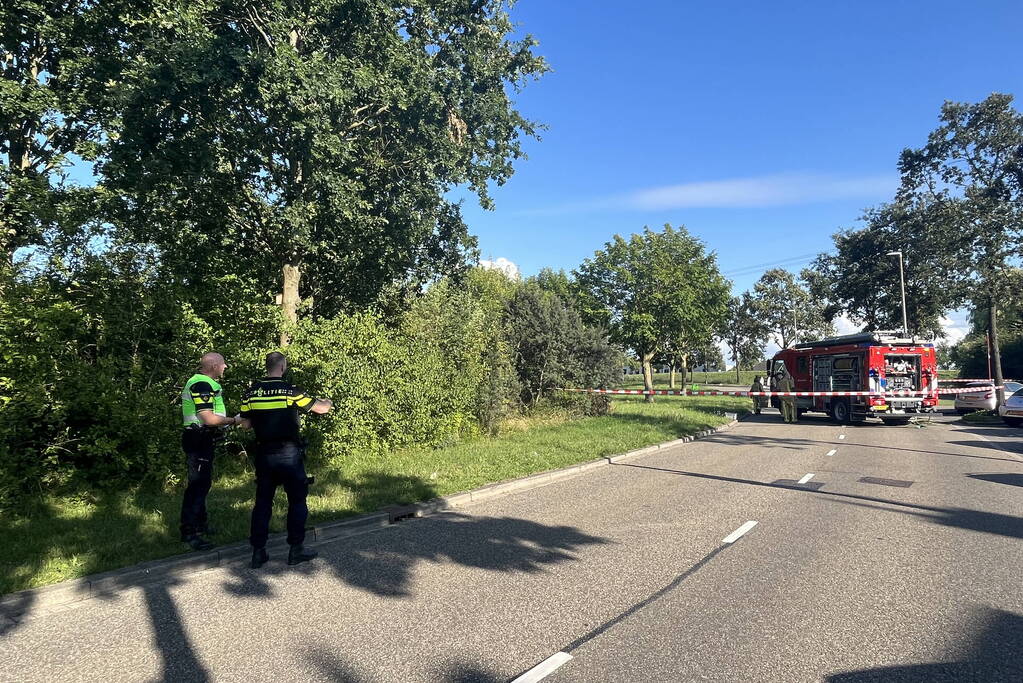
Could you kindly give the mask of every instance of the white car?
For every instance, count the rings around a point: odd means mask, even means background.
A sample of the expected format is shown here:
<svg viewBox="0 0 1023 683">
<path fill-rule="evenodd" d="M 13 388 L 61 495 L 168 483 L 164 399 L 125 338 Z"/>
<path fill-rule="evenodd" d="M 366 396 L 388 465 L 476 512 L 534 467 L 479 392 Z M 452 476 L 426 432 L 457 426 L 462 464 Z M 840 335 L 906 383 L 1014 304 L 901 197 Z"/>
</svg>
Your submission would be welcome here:
<svg viewBox="0 0 1023 683">
<path fill-rule="evenodd" d="M 1007 425 L 1011 427 L 1018 427 L 1023 426 L 1023 388 L 1016 391 L 1006 399 L 1005 404 L 999 407 L 999 414 Z"/>
<path fill-rule="evenodd" d="M 979 381 L 966 384 L 964 388 L 968 389 L 974 387 L 987 387 L 987 390 L 983 390 L 976 393 L 963 393 L 956 396 L 954 407 L 957 413 L 962 414 L 985 410 L 992 411 L 996 408 L 996 398 L 992 382 Z M 1023 384 L 1012 381 L 1004 381 L 1005 395 L 1014 394 L 1023 388 Z"/>
</svg>

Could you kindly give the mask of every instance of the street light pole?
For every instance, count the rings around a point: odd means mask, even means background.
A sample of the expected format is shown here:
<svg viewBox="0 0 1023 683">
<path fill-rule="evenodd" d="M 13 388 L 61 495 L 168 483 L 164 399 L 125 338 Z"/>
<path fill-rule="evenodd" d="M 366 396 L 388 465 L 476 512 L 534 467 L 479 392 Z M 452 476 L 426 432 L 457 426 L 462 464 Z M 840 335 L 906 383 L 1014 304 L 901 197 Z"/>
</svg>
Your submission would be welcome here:
<svg viewBox="0 0 1023 683">
<path fill-rule="evenodd" d="M 903 257 L 903 253 L 900 249 L 899 251 L 892 251 L 887 253 L 888 256 L 898 256 L 899 261 L 900 283 L 902 308 L 903 330 L 904 336 L 908 337 L 908 328 L 906 302 L 906 298 L 904 278 Z"/>
</svg>

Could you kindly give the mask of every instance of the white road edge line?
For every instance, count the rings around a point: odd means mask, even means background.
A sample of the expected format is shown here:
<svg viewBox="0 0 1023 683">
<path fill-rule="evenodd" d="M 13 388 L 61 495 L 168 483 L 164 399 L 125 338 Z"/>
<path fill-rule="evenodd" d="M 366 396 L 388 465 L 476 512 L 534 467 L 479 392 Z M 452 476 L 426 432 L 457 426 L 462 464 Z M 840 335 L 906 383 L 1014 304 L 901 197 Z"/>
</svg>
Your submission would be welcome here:
<svg viewBox="0 0 1023 683">
<path fill-rule="evenodd" d="M 722 543 L 730 544 L 736 541 L 755 526 L 759 522 L 750 520 L 745 523 L 729 535 L 722 540 Z"/>
<path fill-rule="evenodd" d="M 808 473 L 797 482 L 799 484 L 804 484 L 808 482 L 814 475 L 814 473 Z"/>
<path fill-rule="evenodd" d="M 541 680 L 552 673 L 567 662 L 573 659 L 573 656 L 565 652 L 558 652 L 546 659 L 542 662 L 513 680 L 512 683 L 534 683 Z"/>
<path fill-rule="evenodd" d="M 826 456 L 832 456 L 836 454 L 837 450 L 838 449 L 832 449 L 826 453 Z"/>
</svg>

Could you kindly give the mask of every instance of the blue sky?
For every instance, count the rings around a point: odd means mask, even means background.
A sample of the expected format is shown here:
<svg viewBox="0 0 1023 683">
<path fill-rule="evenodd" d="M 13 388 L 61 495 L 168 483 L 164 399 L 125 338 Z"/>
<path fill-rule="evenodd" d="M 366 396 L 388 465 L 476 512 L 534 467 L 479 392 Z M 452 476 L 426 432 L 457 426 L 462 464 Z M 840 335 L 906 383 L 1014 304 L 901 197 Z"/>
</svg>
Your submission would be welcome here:
<svg viewBox="0 0 1023 683">
<path fill-rule="evenodd" d="M 856 226 L 863 209 L 890 198 L 897 184 L 896 162 L 903 147 L 920 145 L 935 126 L 943 100 L 977 101 L 996 91 L 1023 95 L 1019 30 L 1023 23 L 1023 2 L 989 2 L 696 2 L 583 0 L 521 0 L 512 10 L 512 19 L 537 39 L 553 70 L 516 97 L 522 113 L 549 126 L 541 142 L 527 141 L 528 158 L 504 187 L 494 189 L 497 211 L 487 212 L 467 200 L 464 213 L 486 259 L 508 258 L 527 276 L 546 266 L 572 270 L 616 233 L 629 234 L 647 225 L 683 224 L 718 253 L 722 272 L 732 276 L 738 291 L 748 288 L 763 271 L 758 265 L 789 260 L 797 271 L 814 253 L 829 249 L 833 231 Z"/>
</svg>

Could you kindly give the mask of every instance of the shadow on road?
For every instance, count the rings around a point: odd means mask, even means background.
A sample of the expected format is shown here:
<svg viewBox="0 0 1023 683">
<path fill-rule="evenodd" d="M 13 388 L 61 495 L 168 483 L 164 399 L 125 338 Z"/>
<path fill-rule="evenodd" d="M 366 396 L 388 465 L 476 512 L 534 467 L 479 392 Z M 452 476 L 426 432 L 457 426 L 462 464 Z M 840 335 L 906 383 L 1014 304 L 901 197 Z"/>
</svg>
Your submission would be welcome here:
<svg viewBox="0 0 1023 683">
<path fill-rule="evenodd" d="M 255 571 L 236 564 L 231 570 L 232 580 L 224 586 L 231 593 L 245 597 L 264 597 L 272 594 L 272 587 L 267 578 L 297 569 L 305 571 L 330 571 L 347 584 L 381 596 L 402 597 L 410 594 L 409 585 L 413 569 L 420 561 L 445 562 L 501 573 L 542 571 L 543 567 L 572 560 L 576 549 L 588 545 L 609 543 L 606 539 L 586 534 L 571 526 L 550 526 L 522 519 L 506 517 L 476 517 L 455 513 L 446 513 L 401 524 L 415 526 L 415 533 L 375 534 L 354 539 L 347 543 L 343 554 L 333 554 L 297 568 L 289 568 L 278 559 Z"/>
<path fill-rule="evenodd" d="M 976 682 L 1017 681 L 1023 680 L 1023 665 L 1018 655 L 1023 649 L 1023 617 L 1010 612 L 985 608 L 981 620 L 983 625 L 975 631 L 970 648 L 966 656 L 954 661 L 901 666 L 884 667 L 834 674 L 823 679 L 828 683 L 928 683 L 962 681 Z"/>
<path fill-rule="evenodd" d="M 967 474 L 968 478 L 1019 487 L 1023 487 L 1023 474 L 1013 473 L 980 473 L 978 474 Z"/>
<path fill-rule="evenodd" d="M 180 615 L 168 589 L 171 584 L 161 583 L 145 587 L 144 592 L 146 605 L 153 628 L 155 643 L 160 651 L 162 663 L 161 681 L 187 681 L 204 682 L 210 680 L 209 673 L 195 655 L 191 642 L 184 628 Z"/>
<path fill-rule="evenodd" d="M 902 513 L 911 514 L 936 523 L 970 530 L 1015 538 L 1023 538 L 1023 518 L 1014 516 L 959 508 L 945 508 L 908 503 L 875 497 L 821 490 L 798 484 L 782 483 L 769 483 L 752 480 L 626 463 L 615 463 L 611 466 L 627 467 L 659 471 L 675 475 L 778 489 L 797 491 L 814 495 L 832 497 L 843 503 Z M 867 503 L 893 506 L 897 509 L 880 507 L 880 505 L 867 505 Z M 865 501 L 866 503 L 859 503 L 854 501 Z"/>
<path fill-rule="evenodd" d="M 336 683 L 361 683 L 362 679 L 354 671 L 341 657 L 325 648 L 308 648 L 305 654 L 306 661 L 313 666 L 320 675 L 317 679 L 330 681 Z"/>
<path fill-rule="evenodd" d="M 751 435 L 734 432 L 721 432 L 701 440 L 701 444 L 713 444 L 732 445 L 748 447 L 781 448 L 792 450 L 805 450 L 807 447 L 838 443 L 831 439 L 819 440 L 780 435 L 776 437 Z M 856 443 L 849 441 L 845 444 L 857 448 L 914 453 L 943 456 L 1002 461 L 1018 463 L 1021 461 L 1011 458 L 997 458 L 988 456 L 917 449 L 880 445 Z M 975 442 L 953 441 L 947 443 L 976 447 L 997 449 L 997 446 L 979 440 Z M 798 426 L 803 426 L 802 421 Z"/>
<path fill-rule="evenodd" d="M 399 597 L 408 595 L 411 575 L 416 564 L 422 561 L 445 562 L 497 572 L 538 572 L 545 566 L 573 560 L 575 549 L 587 545 L 608 543 L 606 539 L 586 534 L 571 526 L 550 526 L 518 518 L 477 517 L 454 513 L 446 513 L 402 524 L 415 524 L 416 533 L 375 534 L 349 541 L 344 554 L 289 568 L 271 551 L 271 562 L 254 571 L 238 563 L 231 568 L 231 579 L 224 587 L 229 593 L 244 597 L 264 597 L 272 594 L 272 586 L 268 578 L 286 572 L 311 572 L 329 570 L 348 584 L 382 596 Z M 408 501 L 434 498 L 436 493 L 432 484 L 417 478 L 377 472 L 367 474 L 357 482 L 347 482 L 357 497 L 356 507 L 364 508 L 393 501 L 394 490 L 406 491 Z M 382 499 L 383 492 L 393 492 L 389 500 Z"/>
<path fill-rule="evenodd" d="M 360 677 L 353 668 L 339 655 L 324 647 L 308 648 L 305 654 L 305 659 L 320 675 L 316 680 L 325 680 L 337 683 L 361 683 L 367 679 Z M 435 680 L 444 683 L 496 683 L 507 680 L 506 677 L 479 667 L 478 665 L 461 662 L 449 664 L 445 673 Z"/>
<path fill-rule="evenodd" d="M 29 615 L 35 600 L 34 594 L 30 593 L 23 593 L 13 598 L 9 602 L 0 606 L 0 637 L 2 637 L 18 628 L 25 617 Z"/>
</svg>

